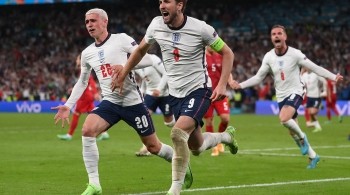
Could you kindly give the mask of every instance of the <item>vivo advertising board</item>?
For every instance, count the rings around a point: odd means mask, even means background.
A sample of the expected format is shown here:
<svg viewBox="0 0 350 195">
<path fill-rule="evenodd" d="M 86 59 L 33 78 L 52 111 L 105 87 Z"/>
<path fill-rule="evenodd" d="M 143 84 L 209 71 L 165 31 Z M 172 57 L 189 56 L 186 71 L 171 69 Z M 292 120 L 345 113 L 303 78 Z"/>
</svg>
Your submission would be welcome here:
<svg viewBox="0 0 350 195">
<path fill-rule="evenodd" d="M 17 102 L 0 102 L 0 112 L 4 112 L 27 113 L 50 113 L 57 112 L 50 109 L 53 107 L 64 104 L 64 102 L 56 101 L 19 101 Z M 278 115 L 279 111 L 277 102 L 273 101 L 257 101 L 255 104 L 255 113 L 258 115 Z M 340 113 L 345 116 L 350 116 L 350 101 L 338 101 L 336 105 L 337 108 Z M 304 107 L 300 106 L 298 110 L 298 115 L 304 115 Z M 324 105 L 322 110 L 320 110 L 319 115 L 326 115 L 326 110 Z M 99 104 L 95 101 L 95 105 Z M 325 105 L 325 102 L 322 103 Z"/>
</svg>

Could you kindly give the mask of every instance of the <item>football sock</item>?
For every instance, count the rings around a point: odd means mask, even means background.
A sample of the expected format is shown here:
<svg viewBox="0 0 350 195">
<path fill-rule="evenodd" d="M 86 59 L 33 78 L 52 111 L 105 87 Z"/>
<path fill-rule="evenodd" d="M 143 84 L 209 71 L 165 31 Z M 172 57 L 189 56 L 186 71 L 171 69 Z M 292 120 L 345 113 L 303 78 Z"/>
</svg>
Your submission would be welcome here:
<svg viewBox="0 0 350 195">
<path fill-rule="evenodd" d="M 228 122 L 221 122 L 219 125 L 218 133 L 219 132 L 224 132 L 226 129 L 228 125 Z"/>
<path fill-rule="evenodd" d="M 299 138 L 304 138 L 304 134 L 298 125 L 295 121 L 294 119 L 291 119 L 287 121 L 282 123 L 285 127 L 291 130 L 299 136 Z"/>
<path fill-rule="evenodd" d="M 69 130 L 68 134 L 71 135 L 73 135 L 76 128 L 77 127 L 80 115 L 75 113 L 73 115 L 71 124 Z"/>
<path fill-rule="evenodd" d="M 176 122 L 174 116 L 173 119 L 171 122 L 164 122 L 165 125 L 169 127 L 173 127 L 174 126 Z"/>
<path fill-rule="evenodd" d="M 94 137 L 88 137 L 82 136 L 83 154 L 83 158 L 87 173 L 88 173 L 89 183 L 94 185 L 96 186 L 100 186 L 99 176 L 98 169 L 99 154 L 96 142 L 96 138 Z"/>
<path fill-rule="evenodd" d="M 169 162 L 173 161 L 172 160 L 173 154 L 173 148 L 168 145 L 167 145 L 163 143 L 161 143 L 161 148 L 157 155 L 158 156 L 164 159 Z"/>
<path fill-rule="evenodd" d="M 329 108 L 327 108 L 326 112 L 327 118 L 330 122 L 331 119 L 331 109 Z"/>
<path fill-rule="evenodd" d="M 172 183 L 171 187 L 169 191 L 175 195 L 176 194 L 180 194 L 180 193 L 185 176 L 187 167 L 188 167 L 190 156 L 188 145 L 189 134 L 183 130 L 179 128 L 174 127 L 171 131 L 171 137 L 174 147 L 174 152 L 172 160 Z"/>
<path fill-rule="evenodd" d="M 305 116 L 304 114 L 306 122 L 310 121 L 311 119 L 308 109 L 306 107 L 305 112 Z"/>
<path fill-rule="evenodd" d="M 312 148 L 310 144 L 309 145 L 308 154 L 309 158 L 313 158 L 312 159 L 316 157 L 316 153 Z"/>
<path fill-rule="evenodd" d="M 223 144 L 231 143 L 231 137 L 228 133 L 222 132 L 224 133 L 211 133 L 205 132 L 202 134 L 204 140 L 202 145 L 197 151 L 193 151 L 191 152 L 195 155 L 199 155 L 202 152 L 206 150 L 210 149 L 217 146 L 220 143 L 225 143 Z"/>
<path fill-rule="evenodd" d="M 313 123 L 315 127 L 316 128 L 321 129 L 321 127 L 318 120 L 314 121 L 313 122 Z"/>
<path fill-rule="evenodd" d="M 291 135 L 293 139 L 299 148 L 301 147 L 300 139 L 298 135 L 294 134 L 291 133 Z"/>
<path fill-rule="evenodd" d="M 206 125 L 205 129 L 206 127 L 206 132 L 212 132 L 213 134 L 214 130 L 214 129 L 212 125 Z"/>
</svg>

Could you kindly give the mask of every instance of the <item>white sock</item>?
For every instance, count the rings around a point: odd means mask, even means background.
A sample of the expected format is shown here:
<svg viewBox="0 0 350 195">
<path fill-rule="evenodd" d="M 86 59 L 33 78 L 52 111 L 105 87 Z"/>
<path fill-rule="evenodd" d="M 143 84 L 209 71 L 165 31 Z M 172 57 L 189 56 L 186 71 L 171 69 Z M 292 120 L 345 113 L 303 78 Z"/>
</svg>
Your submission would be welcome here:
<svg viewBox="0 0 350 195">
<path fill-rule="evenodd" d="M 304 138 L 304 134 L 296 122 L 292 119 L 291 119 L 287 121 L 282 123 L 285 127 L 291 130 L 296 133 L 299 137 L 300 138 Z"/>
<path fill-rule="evenodd" d="M 313 126 L 314 124 L 315 128 L 321 129 L 321 127 L 318 120 L 314 121 L 313 122 Z"/>
<path fill-rule="evenodd" d="M 174 152 L 172 160 L 172 183 L 171 188 L 168 190 L 175 195 L 181 194 L 180 193 L 185 176 L 187 167 L 188 167 L 190 157 L 188 145 L 189 134 L 183 130 L 175 127 L 171 131 L 171 138 L 174 145 Z"/>
<path fill-rule="evenodd" d="M 174 154 L 173 148 L 168 145 L 167 145 L 163 143 L 161 143 L 162 145 L 160 150 L 157 155 L 158 156 L 164 159 L 169 162 L 172 162 L 173 152 Z"/>
<path fill-rule="evenodd" d="M 88 137 L 82 136 L 83 154 L 83 158 L 87 173 L 88 173 L 89 180 L 89 184 L 92 184 L 96 186 L 100 186 L 99 176 L 98 169 L 99 153 L 98 148 L 96 142 L 96 138 L 94 137 Z"/>
<path fill-rule="evenodd" d="M 172 118 L 174 119 L 170 122 L 164 122 L 165 125 L 169 127 L 173 127 L 175 125 L 176 121 L 175 122 L 175 117 Z"/>
<path fill-rule="evenodd" d="M 202 134 L 204 139 L 202 146 L 196 151 L 192 151 L 192 152 L 194 155 L 198 155 L 202 152 L 206 150 L 210 149 L 216 146 L 220 143 L 229 143 L 233 140 L 231 140 L 231 136 L 226 132 L 218 133 L 213 133 L 205 132 Z"/>
<path fill-rule="evenodd" d="M 291 134 L 292 137 L 299 148 L 301 147 L 300 139 L 298 135 L 294 134 Z"/>
<path fill-rule="evenodd" d="M 308 154 L 309 158 L 313 158 L 312 159 L 316 157 L 316 153 L 312 148 L 310 144 L 309 145 Z"/>
</svg>

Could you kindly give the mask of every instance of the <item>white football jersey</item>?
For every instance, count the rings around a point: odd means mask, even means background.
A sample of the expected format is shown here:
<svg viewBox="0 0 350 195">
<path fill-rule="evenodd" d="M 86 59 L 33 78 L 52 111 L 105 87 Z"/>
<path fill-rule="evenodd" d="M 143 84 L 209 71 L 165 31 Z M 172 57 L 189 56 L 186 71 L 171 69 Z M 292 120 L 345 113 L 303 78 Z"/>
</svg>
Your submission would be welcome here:
<svg viewBox="0 0 350 195">
<path fill-rule="evenodd" d="M 145 37 L 146 43 L 151 44 L 157 42 L 161 48 L 164 66 L 168 77 L 169 93 L 173 96 L 180 98 L 184 97 L 196 89 L 206 87 L 204 86 L 211 87 L 211 83 L 206 69 L 205 58 L 205 46 L 210 45 L 219 37 L 215 31 L 214 28 L 204 22 L 194 18 L 186 16 L 183 24 L 178 28 L 171 28 L 165 24 L 162 17 L 158 16 L 153 19 L 146 32 Z"/>
<path fill-rule="evenodd" d="M 300 71 L 301 65 L 309 69 L 319 75 L 326 78 L 329 78 L 334 81 L 337 76 L 325 69 L 315 64 L 311 61 L 299 50 L 289 46 L 285 54 L 281 55 L 276 55 L 274 48 L 265 54 L 262 64 L 256 75 L 240 84 L 242 88 L 244 88 L 258 84 L 265 78 L 268 73 L 269 73 L 273 76 L 276 93 L 277 101 L 280 102 L 292 94 L 297 94 L 303 97 L 304 89 L 304 84 L 301 78 Z"/>
<path fill-rule="evenodd" d="M 167 96 L 169 95 L 167 83 L 167 78 L 163 63 L 161 59 L 157 56 L 153 54 L 149 54 L 154 62 L 155 62 L 153 66 L 151 66 L 144 68 L 140 69 L 136 69 L 135 72 L 142 78 L 142 82 L 145 83 L 145 93 L 149 95 L 152 95 L 154 90 L 156 89 L 160 91 L 160 97 Z"/>
<path fill-rule="evenodd" d="M 109 34 L 105 41 L 98 45 L 94 43 L 87 47 L 81 54 L 81 75 L 76 85 L 74 86 L 71 97 L 67 101 L 65 105 L 70 107 L 75 104 L 76 100 L 81 96 L 80 91 L 85 84 L 88 80 L 92 69 L 94 70 L 98 79 L 101 88 L 103 100 L 107 100 L 115 104 L 123 106 L 129 106 L 138 104 L 142 102 L 142 97 L 134 78 L 133 71 L 126 78 L 124 82 L 123 91 L 123 95 L 119 95 L 119 91 L 118 87 L 113 93 L 111 87 L 112 77 L 111 79 L 112 72 L 111 65 L 125 65 L 129 54 L 133 52 L 136 49 L 137 45 L 134 39 L 123 33 L 119 34 Z"/>
<path fill-rule="evenodd" d="M 306 86 L 306 95 L 307 97 L 316 98 L 320 98 L 322 93 L 326 91 L 326 82 L 327 82 L 325 78 L 321 77 L 316 74 L 312 72 L 304 72 L 302 75 L 302 79 Z"/>
</svg>

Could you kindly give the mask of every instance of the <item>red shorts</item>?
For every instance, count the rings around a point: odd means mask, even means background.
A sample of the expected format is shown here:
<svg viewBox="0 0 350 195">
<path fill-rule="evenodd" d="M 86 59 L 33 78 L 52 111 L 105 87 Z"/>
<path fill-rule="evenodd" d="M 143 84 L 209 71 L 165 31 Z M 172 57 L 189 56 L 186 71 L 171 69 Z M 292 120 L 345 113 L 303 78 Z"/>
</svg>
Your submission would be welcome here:
<svg viewBox="0 0 350 195">
<path fill-rule="evenodd" d="M 228 98 L 226 96 L 223 100 L 217 101 L 212 102 L 205 115 L 204 114 L 204 118 L 209 118 L 214 116 L 214 108 L 217 114 L 218 115 L 225 114 L 229 114 L 230 112 L 230 110 L 228 102 Z"/>
<path fill-rule="evenodd" d="M 79 100 L 76 105 L 75 110 L 75 112 L 82 113 L 86 113 L 91 111 L 95 106 L 94 107 L 94 102 L 92 101 L 81 101 Z"/>
</svg>

